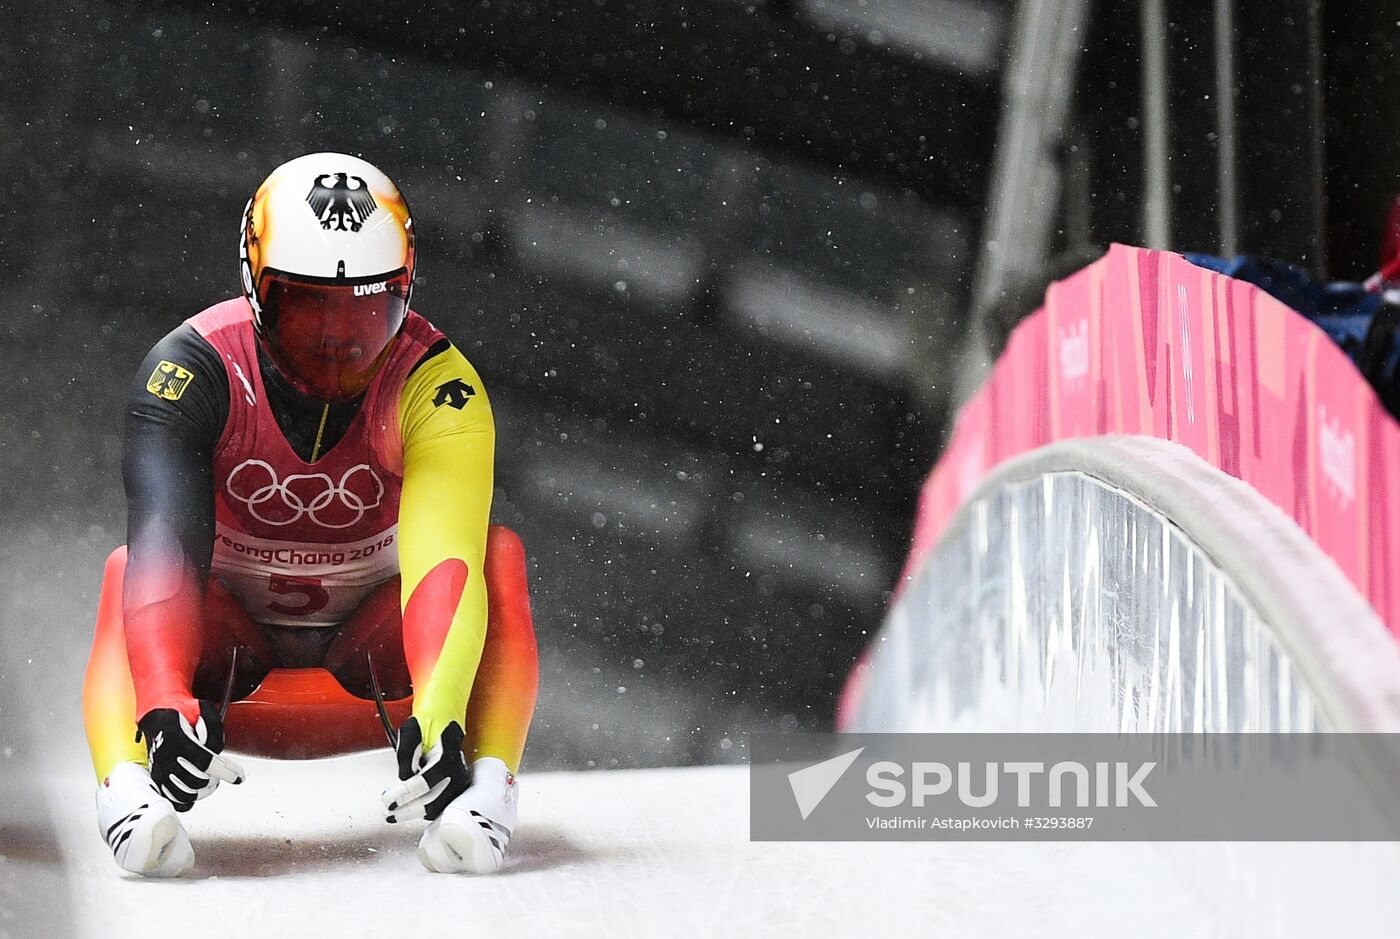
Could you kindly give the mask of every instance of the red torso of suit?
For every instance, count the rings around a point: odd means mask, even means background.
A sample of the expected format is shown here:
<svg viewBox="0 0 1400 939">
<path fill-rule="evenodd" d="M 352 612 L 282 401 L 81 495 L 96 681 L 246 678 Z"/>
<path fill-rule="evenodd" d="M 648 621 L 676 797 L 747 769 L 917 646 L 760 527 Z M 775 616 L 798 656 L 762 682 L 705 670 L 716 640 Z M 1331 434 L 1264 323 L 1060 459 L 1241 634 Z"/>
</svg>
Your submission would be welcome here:
<svg viewBox="0 0 1400 939">
<path fill-rule="evenodd" d="M 398 401 L 410 370 L 443 334 L 416 313 L 409 313 L 388 357 L 365 392 L 360 408 L 342 439 L 312 464 L 301 459 L 288 443 L 269 406 L 258 365 L 254 328 L 246 301 L 237 298 L 213 306 L 189 320 L 223 359 L 230 386 L 230 412 L 213 458 L 216 524 L 211 575 L 221 580 L 256 621 L 287 626 L 316 627 L 339 624 L 373 588 L 398 573 L 396 534 L 403 466 Z"/>
</svg>

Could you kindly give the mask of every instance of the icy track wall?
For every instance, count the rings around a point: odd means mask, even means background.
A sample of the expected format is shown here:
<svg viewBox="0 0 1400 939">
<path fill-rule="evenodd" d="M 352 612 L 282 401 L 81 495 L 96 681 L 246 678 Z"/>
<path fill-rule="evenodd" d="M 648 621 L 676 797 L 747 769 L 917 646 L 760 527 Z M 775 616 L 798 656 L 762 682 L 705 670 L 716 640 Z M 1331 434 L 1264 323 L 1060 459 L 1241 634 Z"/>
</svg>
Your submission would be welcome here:
<svg viewBox="0 0 1400 939">
<path fill-rule="evenodd" d="M 1400 557 L 1400 430 L 1341 352 L 1318 329 L 1253 286 L 1205 271 L 1170 253 L 1114 246 L 1105 258 L 1049 290 L 1045 305 L 1018 328 L 986 385 L 964 408 L 948 448 L 926 484 L 901 592 L 869 654 L 848 685 L 837 723 L 844 728 L 870 730 L 1400 730 L 1400 595 L 1392 573 Z"/>
</svg>

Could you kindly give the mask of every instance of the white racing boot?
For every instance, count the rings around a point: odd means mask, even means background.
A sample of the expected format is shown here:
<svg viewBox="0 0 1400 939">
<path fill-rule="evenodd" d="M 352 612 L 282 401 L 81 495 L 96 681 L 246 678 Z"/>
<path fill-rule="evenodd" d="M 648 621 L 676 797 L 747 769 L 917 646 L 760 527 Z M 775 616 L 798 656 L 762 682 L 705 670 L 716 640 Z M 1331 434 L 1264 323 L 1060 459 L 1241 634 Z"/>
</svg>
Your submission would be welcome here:
<svg viewBox="0 0 1400 939">
<path fill-rule="evenodd" d="M 517 789 L 515 777 L 500 759 L 485 756 L 472 763 L 470 787 L 451 802 L 429 826 L 420 839 L 417 853 L 424 867 L 433 872 L 486 874 L 496 872 L 503 864 L 507 845 L 517 821 Z"/>
<path fill-rule="evenodd" d="M 124 761 L 116 766 L 97 789 L 96 802 L 99 832 L 111 850 L 118 865 L 129 872 L 152 877 L 178 877 L 193 866 L 195 852 L 172 804 L 158 793 L 145 766 Z"/>
</svg>

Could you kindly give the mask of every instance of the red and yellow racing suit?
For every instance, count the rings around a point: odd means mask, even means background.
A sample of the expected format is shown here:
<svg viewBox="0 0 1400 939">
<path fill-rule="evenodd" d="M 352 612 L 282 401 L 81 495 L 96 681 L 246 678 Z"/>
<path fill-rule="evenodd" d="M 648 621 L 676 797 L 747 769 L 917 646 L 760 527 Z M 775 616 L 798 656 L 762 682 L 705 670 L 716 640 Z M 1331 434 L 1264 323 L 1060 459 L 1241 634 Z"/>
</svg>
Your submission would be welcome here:
<svg viewBox="0 0 1400 939">
<path fill-rule="evenodd" d="M 84 690 L 84 714 L 94 765 L 100 780 L 120 761 L 145 762 L 144 745 L 135 742 L 135 721 L 155 708 L 174 708 L 195 723 L 201 698 L 220 698 L 231 671 L 240 697 L 273 667 L 323 665 L 352 692 L 366 697 L 364 652 L 372 648 L 375 672 L 391 696 L 410 693 L 427 749 L 454 719 L 467 730 L 467 757 L 496 756 L 517 771 L 534 705 L 538 668 L 532 629 L 488 637 L 485 568 L 493 478 L 495 426 L 482 380 L 464 356 L 430 322 L 411 311 L 369 387 L 354 401 L 330 404 L 303 398 L 282 379 L 260 351 L 247 302 L 236 298 L 206 309 L 166 337 L 148 355 L 133 386 L 126 421 L 123 469 L 128 501 L 128 543 L 109 558 Z"/>
</svg>

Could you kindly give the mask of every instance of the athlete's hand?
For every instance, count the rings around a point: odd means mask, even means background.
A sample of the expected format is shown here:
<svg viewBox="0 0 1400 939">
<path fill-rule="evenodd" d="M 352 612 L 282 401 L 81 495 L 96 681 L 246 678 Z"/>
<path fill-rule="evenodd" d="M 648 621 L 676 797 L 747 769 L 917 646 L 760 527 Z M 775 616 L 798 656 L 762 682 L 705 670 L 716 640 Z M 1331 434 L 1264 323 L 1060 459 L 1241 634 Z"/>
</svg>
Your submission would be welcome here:
<svg viewBox="0 0 1400 939">
<path fill-rule="evenodd" d="M 416 717 L 410 717 L 399 730 L 397 746 L 398 774 L 401 782 L 385 790 L 381 797 L 390 823 L 421 818 L 436 819 L 451 801 L 468 788 L 468 774 L 463 749 L 464 731 L 458 722 L 452 722 L 443 730 L 437 743 L 424 754 L 421 728 Z"/>
<path fill-rule="evenodd" d="M 180 812 L 188 811 L 196 801 L 210 795 L 222 780 L 239 785 L 246 776 L 237 763 L 220 754 L 224 746 L 223 726 L 217 706 L 208 701 L 200 701 L 200 719 L 193 726 L 177 709 L 157 708 L 144 715 L 138 723 L 138 740 L 144 737 L 148 752 L 148 768 L 153 781 L 161 793 Z"/>
</svg>

